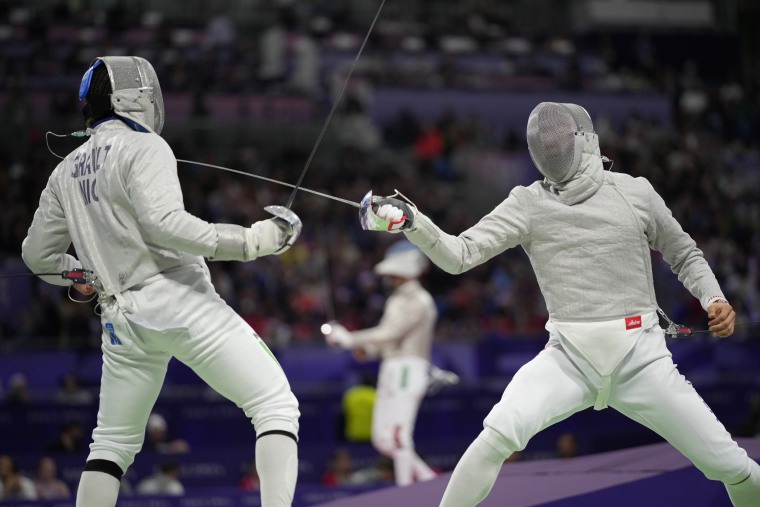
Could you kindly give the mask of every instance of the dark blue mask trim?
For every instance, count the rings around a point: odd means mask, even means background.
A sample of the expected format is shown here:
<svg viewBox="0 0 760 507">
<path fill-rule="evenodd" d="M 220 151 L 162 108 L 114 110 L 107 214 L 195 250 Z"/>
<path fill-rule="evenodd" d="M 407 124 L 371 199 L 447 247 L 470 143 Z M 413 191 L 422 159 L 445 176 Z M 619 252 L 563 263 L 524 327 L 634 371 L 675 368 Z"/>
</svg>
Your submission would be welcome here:
<svg viewBox="0 0 760 507">
<path fill-rule="evenodd" d="M 92 65 L 85 73 L 80 84 L 79 93 L 79 99 L 84 100 L 88 94 L 91 84 L 92 76 L 95 68 L 103 64 L 103 61 L 98 59 Z"/>
</svg>

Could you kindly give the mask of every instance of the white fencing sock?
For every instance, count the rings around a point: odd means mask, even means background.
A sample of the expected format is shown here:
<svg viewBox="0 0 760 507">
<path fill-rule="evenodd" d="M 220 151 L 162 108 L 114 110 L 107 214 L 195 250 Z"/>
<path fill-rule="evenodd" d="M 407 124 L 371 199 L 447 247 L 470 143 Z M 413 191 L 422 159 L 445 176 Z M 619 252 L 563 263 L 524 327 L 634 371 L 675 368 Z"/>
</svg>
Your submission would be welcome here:
<svg viewBox="0 0 760 507">
<path fill-rule="evenodd" d="M 760 505 L 760 465 L 753 461 L 750 468 L 751 472 L 749 477 L 738 484 L 732 485 L 724 484 L 727 490 L 732 503 L 734 507 L 751 507 Z"/>
<path fill-rule="evenodd" d="M 504 462 L 509 455 L 509 451 L 500 452 L 490 445 L 483 437 L 481 433 L 471 444 L 457 464 L 441 500 L 440 507 L 473 507 L 486 498 L 493 486 Z"/>
<path fill-rule="evenodd" d="M 297 444 L 288 432 L 265 432 L 257 437 L 255 454 L 257 471 L 260 479 L 262 507 L 288 507 L 292 504 L 298 471 Z"/>
<path fill-rule="evenodd" d="M 84 471 L 81 476 L 78 487 L 76 498 L 76 507 L 115 507 L 120 487 L 120 481 L 115 477 L 107 473 L 96 471 Z"/>
</svg>

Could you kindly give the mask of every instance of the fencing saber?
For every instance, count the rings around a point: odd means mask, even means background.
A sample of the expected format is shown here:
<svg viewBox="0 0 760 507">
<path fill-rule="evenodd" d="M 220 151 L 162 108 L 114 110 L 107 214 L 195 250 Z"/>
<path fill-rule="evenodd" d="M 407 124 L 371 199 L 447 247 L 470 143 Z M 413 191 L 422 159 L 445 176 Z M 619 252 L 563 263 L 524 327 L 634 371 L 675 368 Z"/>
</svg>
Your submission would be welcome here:
<svg viewBox="0 0 760 507">
<path fill-rule="evenodd" d="M 372 206 L 382 197 L 373 195 L 373 190 L 368 191 L 359 203 L 314 190 L 267 177 L 222 166 L 195 161 L 181 159 L 177 159 L 177 162 L 188 164 L 201 166 L 218 169 L 250 177 L 293 188 L 295 192 L 300 190 L 332 200 L 346 204 L 359 209 L 360 223 L 364 230 L 386 230 L 391 231 L 393 224 L 388 220 L 378 217 Z M 263 209 L 279 217 L 271 208 L 278 208 L 277 212 L 292 213 L 288 208 L 281 206 L 268 206 Z M 397 190 L 392 194 L 384 198 L 400 196 L 410 203 L 412 202 Z"/>
<path fill-rule="evenodd" d="M 657 310 L 658 315 L 664 320 L 667 326 L 663 331 L 666 336 L 673 338 L 684 338 L 692 336 L 696 334 L 706 334 L 711 332 L 710 329 L 696 329 L 675 323 L 674 321 L 667 316 L 664 311 L 659 308 Z M 745 321 L 733 324 L 735 328 L 741 326 L 759 324 L 760 320 L 755 320 L 753 321 Z"/>
<path fill-rule="evenodd" d="M 80 284 L 91 284 L 95 282 L 96 278 L 92 271 L 79 268 L 71 270 L 65 270 L 61 272 L 33 273 L 34 272 L 24 273 L 16 273 L 4 275 L 0 275 L 0 279 L 29 276 L 59 276 L 64 279 Z"/>
<path fill-rule="evenodd" d="M 299 187 L 296 185 L 271 178 L 222 166 L 195 161 L 182 159 L 177 159 L 177 162 L 194 165 L 202 166 L 230 172 L 284 186 L 292 188 L 349 205 L 356 208 L 362 208 L 360 203 L 345 199 L 304 187 Z"/>
<path fill-rule="evenodd" d="M 381 197 L 377 196 L 373 196 L 373 190 L 368 191 L 359 203 L 341 198 L 332 195 L 267 177 L 230 168 L 218 165 L 182 159 L 177 159 L 177 162 L 186 164 L 197 165 L 226 171 L 292 188 L 294 188 L 294 192 L 300 190 L 332 200 L 346 204 L 359 209 L 360 223 L 364 230 L 383 228 L 391 231 L 391 226 L 390 222 L 377 216 L 372 207 L 372 205 Z M 270 208 L 278 208 L 278 212 L 294 214 L 287 207 L 273 205 L 263 208 L 277 217 L 278 215 Z M 386 197 L 394 197 L 400 195 L 410 202 L 412 202 L 396 189 L 395 193 Z M 281 218 L 285 219 L 284 215 Z"/>
</svg>

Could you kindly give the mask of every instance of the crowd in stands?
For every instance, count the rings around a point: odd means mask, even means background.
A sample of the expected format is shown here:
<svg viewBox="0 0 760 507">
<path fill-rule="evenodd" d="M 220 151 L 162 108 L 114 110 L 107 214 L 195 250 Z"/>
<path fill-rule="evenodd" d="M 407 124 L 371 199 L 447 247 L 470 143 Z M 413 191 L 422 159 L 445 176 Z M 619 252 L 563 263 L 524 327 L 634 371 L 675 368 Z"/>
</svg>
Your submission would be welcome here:
<svg viewBox="0 0 760 507">
<path fill-rule="evenodd" d="M 639 36 L 633 50 L 606 42 L 590 50 L 581 40 L 526 42 L 519 54 L 541 62 L 547 48 L 568 61 L 556 65 L 559 73 L 547 74 L 533 62 L 525 68 L 546 77 L 551 88 L 567 88 L 567 73 L 581 72 L 570 88 L 594 91 L 624 67 L 627 74 L 649 76 L 645 88 L 667 94 L 671 101 L 672 124 L 666 125 L 633 115 L 622 127 L 601 116 L 594 119 L 604 153 L 615 161 L 612 169 L 648 178 L 705 252 L 742 320 L 760 314 L 758 261 L 760 220 L 757 138 L 760 122 L 756 75 L 716 79 L 714 69 L 699 68 L 693 60 L 667 72 L 658 57 L 660 47 Z M 3 107 L 0 193 L 7 206 L 0 220 L 0 249 L 7 259 L 17 256 L 38 196 L 55 161 L 43 144 L 44 121 L 77 123 L 76 101 L 68 101 L 84 68 L 94 55 L 116 51 L 145 54 L 156 66 L 165 93 L 193 89 L 201 94 L 223 87 L 235 92 L 255 92 L 287 78 L 266 76 L 268 35 L 273 29 L 316 37 L 310 18 L 294 7 L 274 9 L 270 24 L 243 36 L 228 17 L 221 15 L 194 27 L 173 27 L 154 17 L 109 11 L 96 27 L 85 23 L 91 13 L 62 2 L 49 10 L 12 10 L 1 34 L 6 91 Z M 478 43 L 467 56 L 436 41 L 443 51 L 417 51 L 398 42 L 399 34 L 415 34 L 412 21 L 382 26 L 365 59 L 376 72 L 365 75 L 346 99 L 335 122 L 337 143 L 329 160 L 317 160 L 308 176 L 307 185 L 356 201 L 369 189 L 385 194 L 399 188 L 448 232 L 458 233 L 478 219 L 458 199 L 457 186 L 468 177 L 458 155 L 475 149 L 526 153 L 520 132 L 496 133 L 476 118 L 443 112 L 436 123 L 405 114 L 389 125 L 372 125 L 366 113 L 371 103 L 371 88 L 390 78 L 394 86 L 415 85 L 391 74 L 385 64 L 403 70 L 391 56 L 397 48 L 412 62 L 430 55 L 469 64 L 481 57 L 510 60 L 488 45 L 496 39 L 516 41 L 516 37 L 469 37 Z M 304 219 L 305 233 L 288 254 L 247 264 L 231 263 L 210 265 L 219 293 L 276 347 L 318 339 L 317 329 L 334 307 L 340 319 L 357 328 L 376 320 L 384 295 L 370 269 L 392 238 L 359 231 L 354 209 L 301 194 L 294 208 Z M 426 278 L 441 311 L 439 338 L 476 339 L 491 335 L 540 333 L 547 314 L 525 257 L 518 251 L 506 253 L 489 266 L 455 278 L 433 269 Z M 13 349 L 33 336 L 54 337 L 56 347 L 97 348 L 100 328 L 89 304 L 72 304 L 58 288 L 34 284 L 34 304 L 0 326 L 0 348 Z M 196 168 L 180 172 L 187 208 L 206 220 L 245 223 L 264 218 L 261 206 L 286 200 L 290 190 Z M 242 142 L 222 156 L 207 143 L 184 141 L 174 149 L 182 157 L 228 164 L 236 168 L 288 180 L 303 165 L 305 152 L 271 154 L 254 142 Z M 319 55 L 330 52 L 330 38 L 325 35 L 315 41 L 315 96 L 334 76 Z M 704 320 L 695 301 L 676 289 L 677 305 L 664 301 L 681 321 L 697 324 Z M 43 119 L 33 116 L 30 91 L 41 89 L 56 93 Z M 351 31 L 352 25 L 334 12 L 327 25 Z M 573 69 L 572 60 L 596 59 L 598 64 Z M 292 71 L 287 54 L 278 54 L 278 67 Z M 448 74 L 445 66 L 431 70 L 437 79 Z M 459 86 L 445 77 L 436 87 Z M 642 83 L 642 79 L 626 76 L 621 83 Z M 480 76 L 479 69 L 467 69 L 462 75 Z M 183 44 L 179 32 L 195 34 Z M 421 78 L 425 73 L 415 68 L 409 74 Z M 76 35 L 64 41 L 65 29 Z M 294 90 L 275 86 L 277 93 Z"/>
<path fill-rule="evenodd" d="M 330 155 L 316 157 L 305 185 L 357 202 L 368 189 L 387 196 L 398 188 L 447 232 L 458 234 L 482 216 L 470 209 L 463 185 L 468 177 L 462 155 L 480 150 L 528 156 L 523 133 L 495 131 L 478 118 L 442 111 L 435 122 L 405 112 L 388 125 L 376 125 L 369 118 L 373 87 L 454 88 L 476 91 L 564 90 L 606 93 L 663 93 L 670 99 L 670 124 L 634 114 L 622 125 L 601 114 L 593 118 L 604 154 L 614 161 L 612 170 L 647 177 L 703 251 L 741 320 L 760 320 L 760 80 L 730 67 L 738 58 L 728 56 L 711 67 L 693 59 L 673 64 L 654 35 L 634 35 L 620 43 L 606 36 L 535 38 L 510 27 L 508 2 L 472 2 L 479 7 L 460 19 L 453 1 L 448 15 L 423 20 L 426 11 L 382 20 L 369 44 L 353 85 L 334 121 L 335 136 L 321 147 Z M 108 10 L 98 10 L 98 2 L 57 2 L 38 10 L 3 1 L 0 8 L 0 150 L 0 272 L 21 273 L 20 247 L 55 159 L 47 150 L 44 135 L 49 123 L 82 128 L 75 94 L 82 74 L 93 57 L 103 54 L 140 54 L 153 62 L 165 94 L 191 94 L 197 116 L 215 106 L 207 100 L 211 93 L 306 96 L 316 104 L 314 124 L 321 123 L 372 16 L 346 7 L 350 2 L 297 2 L 283 9 L 257 2 L 266 15 L 242 28 L 235 17 L 218 13 L 205 21 L 170 22 L 155 11 L 138 15 L 123 2 L 108 2 Z M 378 321 L 386 294 L 371 269 L 395 237 L 361 231 L 355 208 L 300 193 L 293 208 L 305 222 L 302 236 L 288 253 L 247 263 L 209 263 L 217 292 L 250 323 L 273 349 L 320 343 L 319 325 L 335 317 L 350 328 L 364 328 Z M 423 278 L 440 309 L 437 340 L 473 341 L 523 335 L 545 339 L 546 310 L 527 258 L 519 248 L 456 278 L 434 268 Z M 65 291 L 34 279 L 0 279 L 1 304 L 7 304 L 19 285 L 30 291 L 33 304 L 0 314 L 0 353 L 39 348 L 96 351 L 100 345 L 100 324 L 91 303 L 72 303 Z M 262 206 L 285 203 L 291 190 L 198 167 L 179 169 L 187 209 L 207 221 L 247 224 L 267 217 Z M 12 456 L 0 455 L 0 501 L 5 498 L 68 498 L 72 492 L 59 478 L 51 455 L 86 453 L 86 437 L 79 422 L 62 424 L 60 436 L 46 447 L 36 473 L 20 474 Z M 302 168 L 309 151 L 271 150 L 255 140 L 239 139 L 225 152 L 195 137 L 179 140 L 173 149 L 183 158 L 216 163 L 291 182 Z M 699 304 L 668 273 L 669 267 L 654 253 L 658 296 L 674 320 L 700 327 L 706 320 Z M 348 451 L 339 448 L 325 470 L 323 484 L 338 485 L 392 482 L 392 465 L 382 460 L 357 470 Z M 183 492 L 177 464 L 167 459 L 154 476 L 127 488 L 137 492 Z M 166 422 L 156 413 L 149 423 L 146 450 L 188 452 L 191 445 L 181 439 L 166 440 Z M 72 375 L 63 379 L 55 398 L 62 406 L 91 405 L 98 400 Z M 24 375 L 3 376 L 3 404 L 30 403 Z M 239 487 L 250 491 L 259 488 L 253 461 L 241 476 Z M 760 433 L 758 402 L 744 430 L 748 437 Z M 572 434 L 563 440 L 558 455 L 578 453 Z M 737 329 L 738 340 L 758 331 L 749 326 Z M 42 113 L 34 100 L 41 93 L 48 100 Z M 167 129 L 171 129 L 172 111 L 168 108 Z"/>
</svg>

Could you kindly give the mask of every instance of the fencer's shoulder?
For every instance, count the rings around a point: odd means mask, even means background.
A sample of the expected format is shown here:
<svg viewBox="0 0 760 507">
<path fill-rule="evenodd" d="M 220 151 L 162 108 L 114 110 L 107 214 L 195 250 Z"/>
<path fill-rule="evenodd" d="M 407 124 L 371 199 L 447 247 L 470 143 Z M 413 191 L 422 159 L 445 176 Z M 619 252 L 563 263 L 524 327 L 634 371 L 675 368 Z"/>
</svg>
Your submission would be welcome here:
<svg viewBox="0 0 760 507">
<path fill-rule="evenodd" d="M 105 143 L 112 145 L 114 149 L 127 156 L 130 154 L 140 154 L 147 151 L 153 154 L 164 152 L 172 152 L 171 148 L 165 140 L 159 135 L 153 132 L 144 132 L 134 130 L 121 122 L 115 121 L 111 121 L 98 126 L 96 132 L 99 137 L 103 138 Z"/>
<path fill-rule="evenodd" d="M 605 180 L 619 187 L 645 192 L 649 192 L 653 188 L 648 179 L 642 176 L 633 176 L 625 173 L 613 172 L 609 171 L 605 173 Z"/>
<path fill-rule="evenodd" d="M 152 132 L 136 132 L 134 131 L 129 134 L 132 138 L 134 145 L 146 150 L 151 150 L 157 152 L 166 152 L 173 153 L 172 149 L 166 141 L 159 135 Z"/>
<path fill-rule="evenodd" d="M 519 185 L 512 188 L 509 193 L 508 197 L 501 203 L 500 207 L 509 209 L 520 208 L 525 208 L 535 204 L 545 198 L 545 193 L 539 180 L 527 186 L 523 186 Z"/>
<path fill-rule="evenodd" d="M 512 188 L 509 194 L 509 198 L 514 198 L 520 200 L 527 200 L 539 198 L 543 192 L 542 182 L 538 180 L 527 186 L 518 185 Z"/>
</svg>

